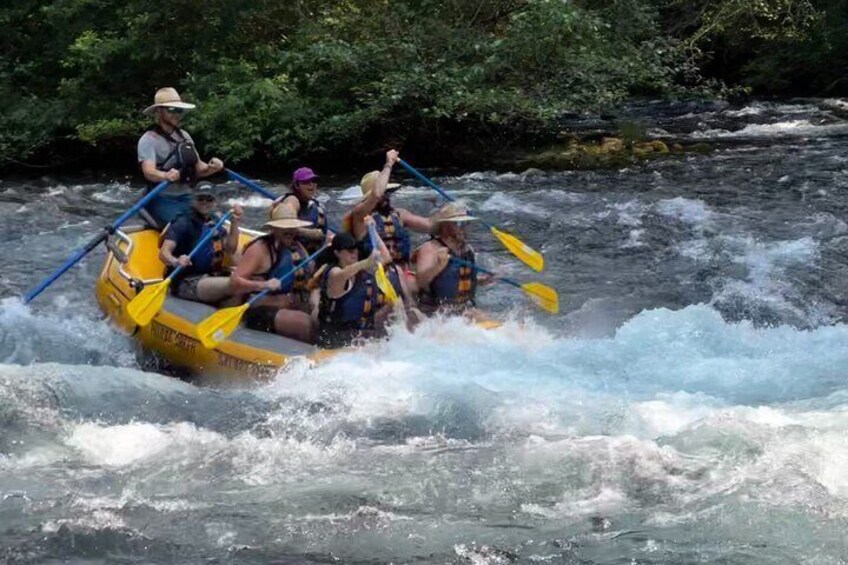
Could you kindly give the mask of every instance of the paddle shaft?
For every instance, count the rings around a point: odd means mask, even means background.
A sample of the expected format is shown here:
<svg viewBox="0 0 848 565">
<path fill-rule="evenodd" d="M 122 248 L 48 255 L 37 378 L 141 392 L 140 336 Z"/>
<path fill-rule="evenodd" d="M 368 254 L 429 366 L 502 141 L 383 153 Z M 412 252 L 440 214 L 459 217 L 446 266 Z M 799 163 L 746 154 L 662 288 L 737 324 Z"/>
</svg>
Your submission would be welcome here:
<svg viewBox="0 0 848 565">
<path fill-rule="evenodd" d="M 261 186 L 257 183 L 229 169 L 225 169 L 229 178 L 238 182 L 244 185 L 258 193 L 272 200 L 276 200 L 279 196 Z"/>
<path fill-rule="evenodd" d="M 450 260 L 460 265 L 466 266 L 483 273 L 488 274 L 495 277 L 499 280 L 505 283 L 509 284 L 518 288 L 523 289 L 521 284 L 513 280 L 508 278 L 500 277 L 493 272 L 468 261 L 452 257 Z"/>
<path fill-rule="evenodd" d="M 275 200 L 280 197 L 276 194 L 263 187 L 257 183 L 229 169 L 225 169 L 230 179 L 240 183 L 271 200 Z M 335 225 L 329 225 L 329 219 L 328 222 L 328 227 L 335 233 L 340 232 Z"/>
<path fill-rule="evenodd" d="M 201 248 L 209 242 L 223 225 L 232 215 L 232 211 L 229 211 L 221 217 L 215 225 L 196 245 L 188 255 L 189 259 L 193 258 Z M 184 269 L 183 265 L 179 265 L 168 275 L 167 279 L 172 279 Z"/>
<path fill-rule="evenodd" d="M 162 181 L 128 210 L 80 249 L 58 269 L 35 288 L 24 296 L 24 304 L 29 303 L 85 256 L 107 238 L 111 234 L 167 188 L 169 181 Z"/>
<path fill-rule="evenodd" d="M 447 192 L 417 170 L 401 158 L 397 161 L 411 174 L 431 188 L 448 201 L 454 201 L 457 200 L 447 193 Z M 492 229 L 494 227 L 482 220 L 479 221 L 488 229 Z"/>
<path fill-rule="evenodd" d="M 307 258 L 294 268 L 278 279 L 282 283 L 295 274 L 296 272 L 304 267 L 313 260 L 327 248 L 329 244 L 325 244 L 314 253 Z M 247 305 L 249 306 L 271 293 L 272 289 L 265 289 L 248 300 Z"/>
</svg>

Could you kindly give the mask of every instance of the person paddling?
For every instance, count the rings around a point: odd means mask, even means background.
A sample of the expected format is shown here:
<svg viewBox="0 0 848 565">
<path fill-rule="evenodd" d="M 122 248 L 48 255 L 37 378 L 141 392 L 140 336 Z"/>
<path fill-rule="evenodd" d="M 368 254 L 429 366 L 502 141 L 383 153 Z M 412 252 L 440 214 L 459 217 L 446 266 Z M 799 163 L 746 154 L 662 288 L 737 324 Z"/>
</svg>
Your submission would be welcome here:
<svg viewBox="0 0 848 565">
<path fill-rule="evenodd" d="M 478 276 L 477 271 L 472 267 L 475 263 L 475 252 L 467 242 L 466 224 L 477 219 L 469 215 L 464 204 L 454 201 L 444 205 L 432 215 L 433 233 L 431 240 L 421 246 L 416 252 L 416 277 L 419 290 L 419 306 L 427 315 L 439 311 L 450 313 L 463 312 L 471 313 L 476 318 L 484 318 L 484 314 L 474 310 L 477 285 L 493 282 L 493 277 L 485 275 Z M 450 260 L 456 258 L 462 260 L 464 264 Z"/>
<path fill-rule="evenodd" d="M 377 240 L 378 249 L 364 259 L 359 259 L 360 246 L 352 235 L 346 232 L 340 232 L 334 236 L 326 255 L 327 266 L 320 278 L 319 345 L 332 348 L 350 344 L 354 339 L 375 337 L 383 334 L 393 308 L 378 287 L 374 273 L 375 268 L 380 261 L 385 265 L 391 262 L 387 248 L 381 240 Z M 386 272 L 398 295 L 404 295 L 404 288 L 393 269 Z M 369 217 L 365 219 L 366 226 L 374 221 Z"/>
<path fill-rule="evenodd" d="M 398 151 L 392 149 L 386 153 L 386 161 L 382 171 L 372 171 L 363 176 L 360 185 L 363 196 L 362 200 L 346 213 L 342 222 L 358 241 L 362 242 L 364 254 L 370 253 L 371 247 L 364 218 L 370 216 L 374 221 L 377 232 L 387 247 L 393 262 L 404 270 L 409 282 L 414 282 L 414 276 L 409 268 L 411 248 L 409 230 L 421 233 L 430 233 L 431 225 L 429 218 L 419 216 L 405 209 L 393 207 L 389 196 L 399 189 L 401 185 L 388 183 L 393 166 L 400 160 Z"/>
<path fill-rule="evenodd" d="M 147 189 L 163 181 L 171 181 L 167 189 L 147 205 L 146 210 L 161 227 L 173 221 L 176 217 L 190 209 L 192 189 L 197 181 L 223 170 L 224 164 L 220 159 L 213 157 L 208 163 L 200 159 L 191 136 L 179 126 L 183 114 L 195 108 L 194 104 L 184 102 L 174 88 L 166 87 L 158 90 L 155 95 L 153 104 L 144 110 L 144 114 L 154 116 L 156 121 L 139 139 L 137 150 L 138 161 L 145 179 L 149 183 Z"/>
<path fill-rule="evenodd" d="M 214 213 L 216 206 L 216 197 L 209 186 L 200 186 L 194 193 L 189 211 L 177 217 L 168 227 L 158 256 L 166 266 L 166 276 L 178 266 L 183 266 L 182 270 L 172 281 L 171 292 L 178 297 L 189 300 L 211 303 L 217 303 L 231 296 L 229 276 L 224 267 L 225 259 L 234 264 L 239 242 L 239 226 L 243 212 L 242 207 L 237 204 L 233 206 L 229 232 L 222 230 L 218 233 L 190 259 L 189 254 L 195 246 L 216 224 L 217 218 Z"/>
<path fill-rule="evenodd" d="M 312 263 L 306 264 L 291 277 L 282 282 L 278 279 L 302 263 L 310 255 L 296 237 L 300 229 L 310 226 L 309 222 L 297 218 L 296 214 L 286 206 L 278 205 L 272 208 L 270 218 L 264 225 L 272 233 L 259 237 L 248 244 L 238 265 L 231 278 L 231 288 L 234 293 L 244 295 L 270 289 L 274 293 L 262 299 L 248 309 L 244 317 L 247 328 L 274 333 L 309 343 L 314 342 L 315 322 L 310 314 L 312 309 L 309 298 L 308 282 L 314 270 Z"/>
<path fill-rule="evenodd" d="M 275 202 L 274 205 L 284 205 L 294 212 L 298 219 L 308 222 L 308 226 L 298 230 L 298 239 L 307 249 L 311 253 L 318 249 L 328 236 L 328 221 L 326 212 L 322 204 L 315 198 L 318 188 L 318 175 L 311 169 L 307 167 L 301 167 L 294 171 L 290 191 Z"/>
</svg>

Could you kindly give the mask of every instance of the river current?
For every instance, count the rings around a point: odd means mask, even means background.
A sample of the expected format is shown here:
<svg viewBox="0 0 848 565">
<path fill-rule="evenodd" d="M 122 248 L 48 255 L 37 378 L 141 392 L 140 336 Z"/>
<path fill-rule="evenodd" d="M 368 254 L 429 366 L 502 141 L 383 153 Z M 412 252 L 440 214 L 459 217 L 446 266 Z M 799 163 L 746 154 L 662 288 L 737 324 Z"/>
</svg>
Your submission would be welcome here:
<svg viewBox="0 0 848 565">
<path fill-rule="evenodd" d="M 397 329 L 388 340 L 340 355 L 316 368 L 298 360 L 267 383 L 220 388 L 195 386 L 168 375 L 101 317 L 92 290 L 104 254 L 99 249 L 27 307 L 18 298 L 139 197 L 139 187 L 122 178 L 107 182 L 51 177 L 0 181 L 0 217 L 5 231 L 0 286 L 0 563 L 691 563 L 844 563 L 848 558 L 848 318 L 848 126 L 842 101 L 806 100 L 780 103 L 643 105 L 628 110 L 660 140 L 709 143 L 713 151 L 669 156 L 609 171 L 434 173 L 434 179 L 490 222 L 514 233 L 546 255 L 546 272 L 535 274 L 513 259 L 481 228 L 471 234 L 485 266 L 524 282 L 538 280 L 559 290 L 562 313 L 553 316 L 536 309 L 514 288 L 500 284 L 480 290 L 480 306 L 509 320 L 500 329 L 485 331 L 455 319 L 430 321 L 413 334 Z M 433 209 L 435 194 L 399 172 L 396 203 L 423 214 Z M 245 203 L 251 223 L 259 224 L 266 201 L 234 184 L 220 185 L 224 200 Z M 345 210 L 337 196 L 376 161 L 346 178 L 326 178 L 320 185 L 331 215 Z"/>
</svg>

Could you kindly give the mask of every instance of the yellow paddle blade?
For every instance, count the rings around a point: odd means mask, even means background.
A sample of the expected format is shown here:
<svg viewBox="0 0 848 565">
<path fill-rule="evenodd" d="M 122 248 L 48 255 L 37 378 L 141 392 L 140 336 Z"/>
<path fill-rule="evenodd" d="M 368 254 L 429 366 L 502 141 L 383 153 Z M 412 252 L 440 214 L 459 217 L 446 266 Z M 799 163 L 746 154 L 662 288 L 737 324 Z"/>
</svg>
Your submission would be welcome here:
<svg viewBox="0 0 848 565">
<path fill-rule="evenodd" d="M 394 288 L 387 276 L 385 272 L 383 264 L 378 264 L 375 276 L 376 283 L 381 292 L 385 295 L 386 299 L 390 304 L 394 304 L 399 299 Z"/>
<path fill-rule="evenodd" d="M 514 255 L 537 272 L 541 272 L 544 268 L 544 258 L 541 253 L 533 249 L 514 236 L 498 229 L 494 227 L 490 227 L 491 231 L 494 236 Z"/>
<path fill-rule="evenodd" d="M 537 282 L 521 284 L 522 290 L 536 303 L 542 308 L 551 313 L 555 314 L 559 312 L 559 304 L 557 291 L 552 288 Z"/>
<path fill-rule="evenodd" d="M 199 323 L 197 327 L 197 334 L 203 346 L 209 349 L 213 349 L 233 333 L 238 326 L 245 311 L 250 307 L 247 303 L 240 306 L 221 309 Z"/>
<path fill-rule="evenodd" d="M 127 312 L 130 318 L 137 324 L 141 326 L 146 326 L 161 309 L 167 296 L 167 291 L 170 285 L 171 279 L 166 279 L 160 283 L 147 286 L 135 297 L 127 304 Z"/>
</svg>

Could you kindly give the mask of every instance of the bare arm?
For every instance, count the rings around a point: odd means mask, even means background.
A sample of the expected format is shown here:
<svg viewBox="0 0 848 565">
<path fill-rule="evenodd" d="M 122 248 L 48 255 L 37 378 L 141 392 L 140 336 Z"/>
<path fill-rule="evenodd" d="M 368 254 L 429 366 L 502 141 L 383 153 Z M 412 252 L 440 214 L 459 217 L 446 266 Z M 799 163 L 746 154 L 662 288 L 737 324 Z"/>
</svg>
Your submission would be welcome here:
<svg viewBox="0 0 848 565">
<path fill-rule="evenodd" d="M 386 152 L 386 161 L 382 170 L 376 180 L 373 188 L 364 200 L 353 207 L 350 211 L 352 222 L 351 221 L 352 228 L 351 233 L 358 240 L 365 236 L 366 229 L 362 222 L 362 218 L 370 215 L 385 195 L 386 190 L 393 166 L 399 159 L 399 155 L 397 151 L 393 149 Z"/>
<path fill-rule="evenodd" d="M 265 281 L 252 280 L 250 277 L 256 273 L 264 271 L 269 267 L 270 260 L 264 251 L 264 243 L 258 243 L 251 246 L 246 250 L 230 278 L 230 288 L 234 294 L 246 294 L 252 292 L 259 292 L 270 287 L 271 280 Z M 279 287 L 279 282 L 277 281 L 277 287 Z"/>
<path fill-rule="evenodd" d="M 416 280 L 419 289 L 424 289 L 428 288 L 432 282 L 441 272 L 446 267 L 450 257 L 448 250 L 444 248 L 438 248 L 432 243 L 426 243 L 418 252 L 418 256 L 416 264 Z"/>
<path fill-rule="evenodd" d="M 345 283 L 360 272 L 369 268 L 376 263 L 376 258 L 373 253 L 368 259 L 361 260 L 346 267 L 342 268 L 338 266 L 333 267 L 328 275 L 328 293 L 331 298 L 339 298 L 344 292 Z"/>
<path fill-rule="evenodd" d="M 429 218 L 423 217 L 410 212 L 404 209 L 396 209 L 399 215 L 403 226 L 408 228 L 413 231 L 427 234 L 431 233 L 432 227 L 432 223 Z"/>
<path fill-rule="evenodd" d="M 381 263 L 384 265 L 388 265 L 392 262 L 391 255 L 383 240 L 375 230 L 376 249 L 380 254 Z M 367 233 L 369 231 L 369 227 L 375 223 L 373 218 L 370 216 L 366 216 L 362 221 Z"/>
<path fill-rule="evenodd" d="M 240 234 L 240 223 L 243 213 L 243 209 L 241 205 L 235 204 L 232 209 L 232 214 L 230 222 L 230 226 L 228 235 L 225 241 L 225 251 L 232 256 L 235 255 L 238 250 Z"/>
<path fill-rule="evenodd" d="M 159 183 L 165 181 L 175 182 L 180 180 L 180 174 L 179 170 L 173 168 L 167 171 L 161 171 L 157 169 L 154 161 L 150 160 L 146 160 L 141 162 L 141 170 L 146 180 L 155 183 Z"/>
<path fill-rule="evenodd" d="M 195 171 L 197 178 L 204 178 L 217 173 L 225 167 L 223 163 L 219 158 L 214 157 L 207 163 L 198 157 L 198 161 L 195 165 Z"/>
<path fill-rule="evenodd" d="M 325 235 L 320 228 L 297 228 L 297 236 L 314 241 L 323 241 Z M 281 200 L 279 205 L 288 207 L 295 215 L 299 214 L 301 206 L 300 201 L 294 195 L 288 195 Z"/>
<path fill-rule="evenodd" d="M 166 266 L 175 267 L 179 265 L 187 266 L 191 265 L 190 259 L 184 255 L 179 258 L 176 257 L 172 254 L 176 247 L 176 241 L 166 239 L 161 246 L 159 253 L 159 258 Z"/>
</svg>

